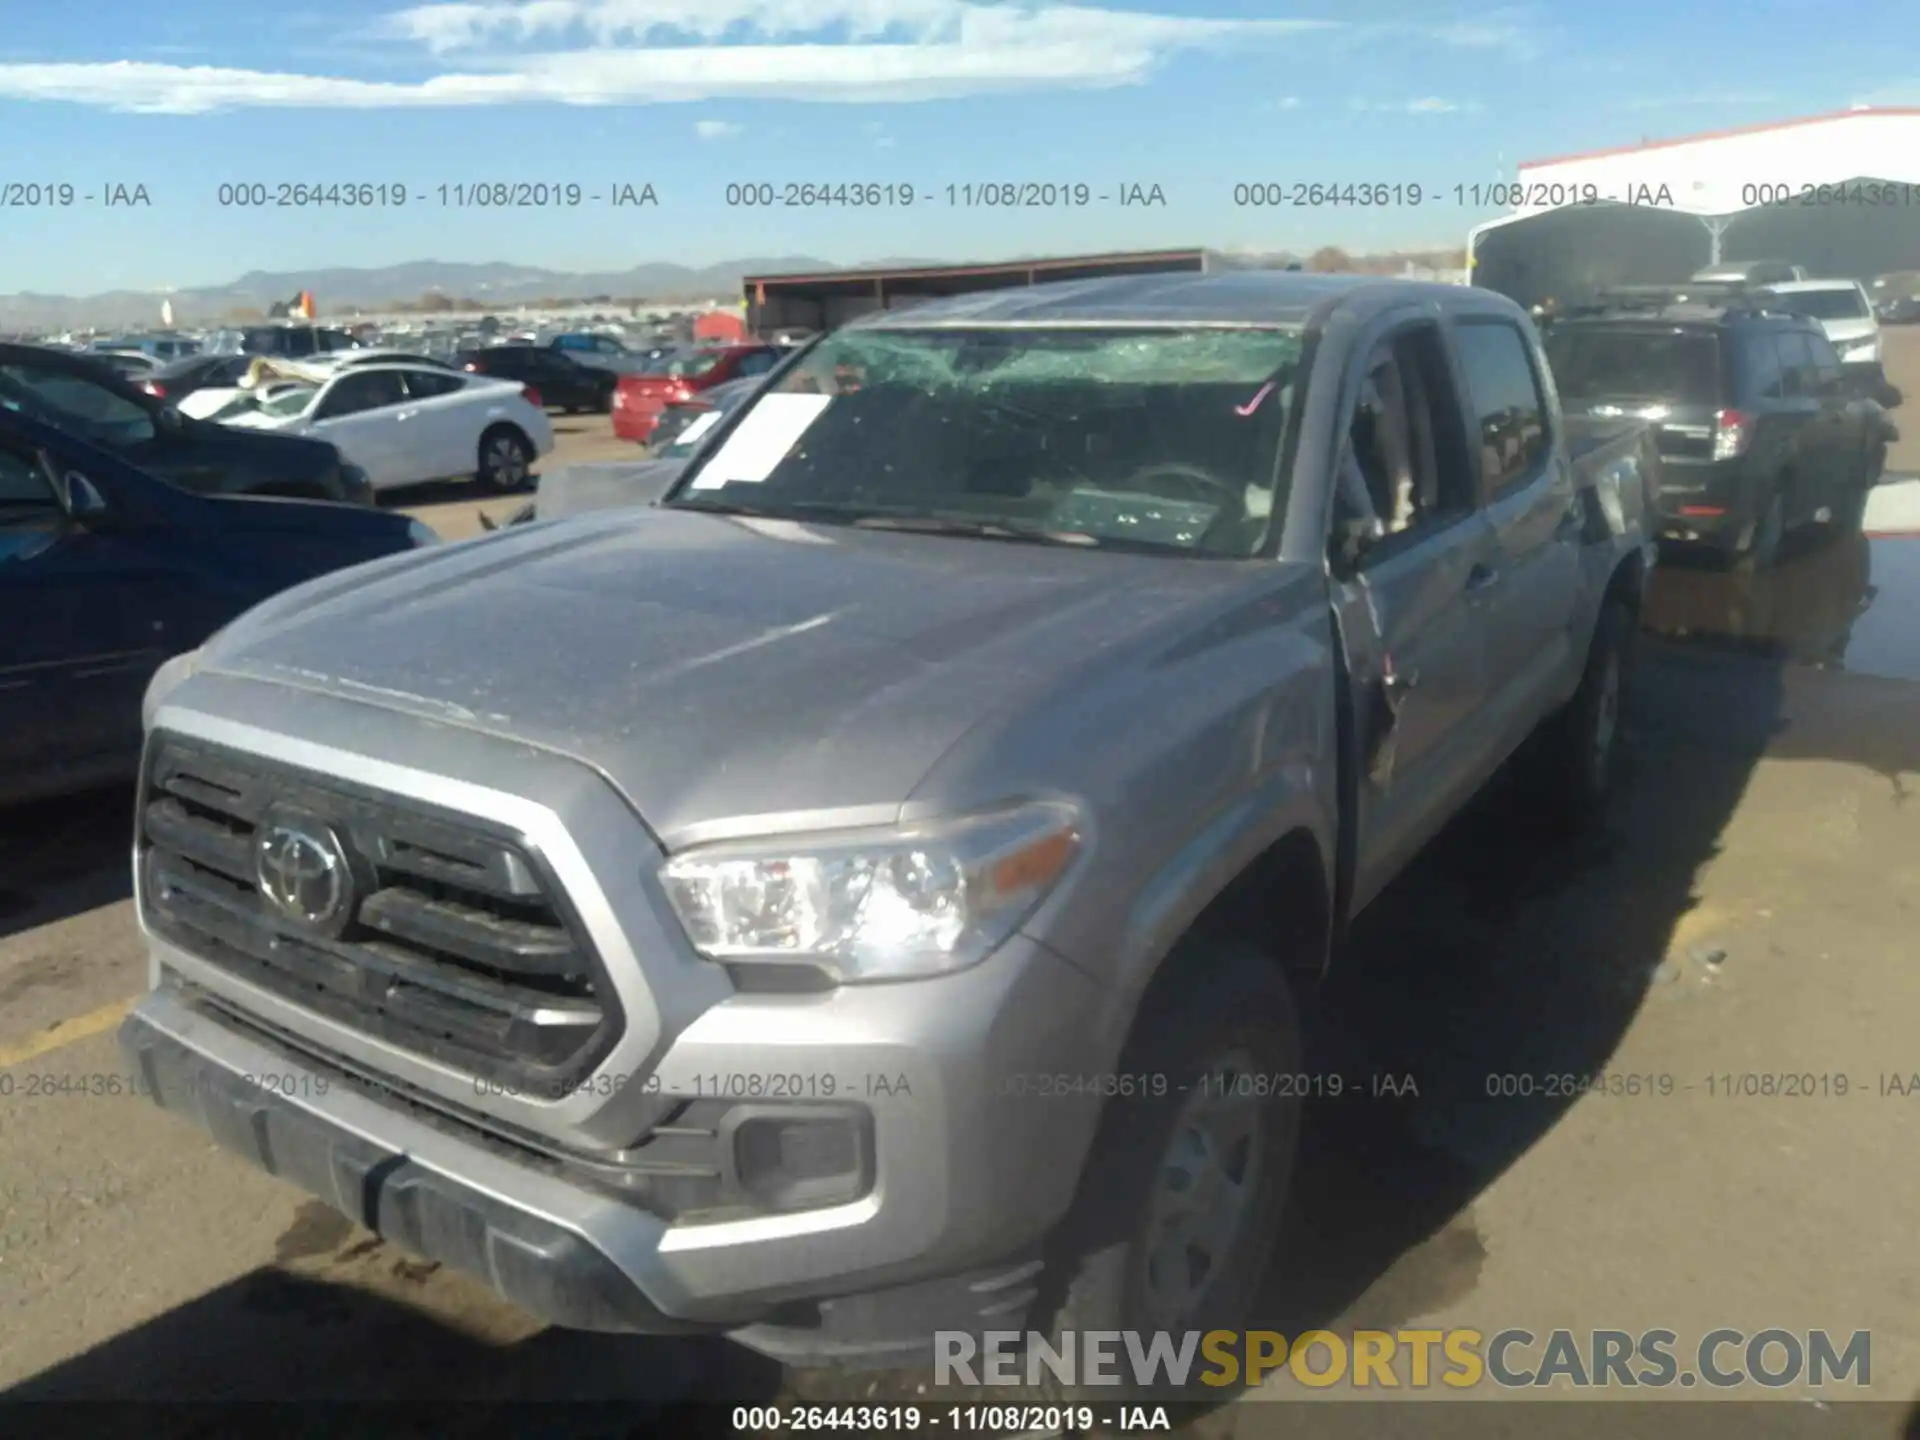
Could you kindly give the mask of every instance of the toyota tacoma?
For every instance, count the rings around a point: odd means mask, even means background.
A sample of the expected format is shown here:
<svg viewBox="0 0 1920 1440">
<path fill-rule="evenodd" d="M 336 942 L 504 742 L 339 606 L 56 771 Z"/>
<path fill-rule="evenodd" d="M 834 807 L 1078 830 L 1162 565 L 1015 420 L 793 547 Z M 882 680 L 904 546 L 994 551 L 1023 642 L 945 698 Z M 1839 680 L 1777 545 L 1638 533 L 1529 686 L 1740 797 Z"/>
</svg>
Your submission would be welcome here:
<svg viewBox="0 0 1920 1440">
<path fill-rule="evenodd" d="M 1510 757 L 1530 767 L 1530 796 L 1578 818 L 1605 800 L 1651 550 L 1646 522 L 1657 457 L 1641 424 L 1570 425 L 1526 313 L 1489 291 L 1353 276 L 1236 273 L 1047 284 L 873 315 L 814 341 L 715 427 L 656 506 L 535 523 L 312 582 L 252 610 L 152 682 L 134 867 L 153 985 L 122 1034 L 158 1103 L 400 1246 L 474 1276 L 551 1324 L 603 1331 L 722 1333 L 794 1365 L 890 1366 L 930 1355 L 934 1331 L 1231 1328 L 1247 1314 L 1285 1202 L 1300 1118 L 1261 1078 L 1300 1071 L 1305 1000 L 1337 956 L 1347 923 Z"/>
</svg>

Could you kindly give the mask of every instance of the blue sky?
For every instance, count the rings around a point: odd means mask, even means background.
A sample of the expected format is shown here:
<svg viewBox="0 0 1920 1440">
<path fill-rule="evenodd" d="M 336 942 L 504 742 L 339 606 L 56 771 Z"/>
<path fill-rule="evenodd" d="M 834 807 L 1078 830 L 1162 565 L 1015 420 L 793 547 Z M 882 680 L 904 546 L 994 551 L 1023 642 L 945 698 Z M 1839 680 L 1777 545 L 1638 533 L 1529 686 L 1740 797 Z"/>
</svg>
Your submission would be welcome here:
<svg viewBox="0 0 1920 1440">
<path fill-rule="evenodd" d="M 11 4 L 0 42 L 0 184 L 145 185 L 151 208 L 0 208 L 0 290 L 74 293 L 216 284 L 245 272 L 437 259 L 605 269 L 658 260 L 699 264 L 748 255 L 809 254 L 846 264 L 890 254 L 953 258 L 1196 244 L 1259 249 L 1454 244 L 1489 211 L 1455 203 L 1452 185 L 1490 180 L 1530 158 L 1874 103 L 1920 103 L 1920 6 L 1888 0 L 1769 1 L 1482 7 L 1360 0 L 1281 7 L 1252 0 L 1021 0 L 331 0 L 256 6 L 232 0 L 88 0 L 75 6 Z M 495 181 L 654 185 L 659 207 L 472 211 L 440 205 L 437 187 Z M 1004 180 L 1162 188 L 1165 206 L 993 210 L 948 204 L 946 187 Z M 1413 182 L 1442 194 L 1417 208 L 1265 210 L 1234 205 L 1236 182 Z M 413 198 L 404 208 L 243 211 L 218 204 L 223 182 L 400 182 Z M 917 203 L 873 210 L 729 208 L 728 182 L 911 184 Z"/>
</svg>

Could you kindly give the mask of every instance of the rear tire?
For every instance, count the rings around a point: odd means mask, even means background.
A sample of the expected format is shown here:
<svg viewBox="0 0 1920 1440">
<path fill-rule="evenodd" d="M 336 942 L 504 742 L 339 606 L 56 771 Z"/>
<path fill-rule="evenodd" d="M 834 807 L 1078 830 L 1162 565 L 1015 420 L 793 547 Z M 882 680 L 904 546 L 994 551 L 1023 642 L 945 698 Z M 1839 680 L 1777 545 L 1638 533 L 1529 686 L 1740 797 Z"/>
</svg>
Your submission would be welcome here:
<svg viewBox="0 0 1920 1440">
<path fill-rule="evenodd" d="M 1605 810 L 1617 767 L 1621 723 L 1629 682 L 1635 626 L 1634 611 L 1622 598 L 1609 597 L 1602 605 L 1579 688 L 1565 707 L 1546 722 L 1537 736 L 1539 794 L 1551 816 L 1576 825 L 1594 822 Z"/>
<path fill-rule="evenodd" d="M 1298 1012 L 1279 959 L 1240 943 L 1205 940 L 1169 958 L 1169 982 L 1147 995 L 1119 1073 L 1167 1079 L 1167 1092 L 1109 1098 L 1072 1207 L 1050 1239 L 1046 1287 L 1031 1326 L 1057 1344 L 1061 1332 L 1242 1329 L 1257 1301 L 1272 1259 L 1298 1148 L 1303 1101 L 1265 1088 L 1271 1077 L 1296 1075 L 1303 1060 Z"/>
<path fill-rule="evenodd" d="M 1871 491 L 1877 486 L 1884 472 L 1887 446 L 1880 444 L 1867 457 L 1859 483 L 1848 490 L 1832 508 L 1831 527 L 1841 534 L 1851 534 L 1862 528 Z"/>
<path fill-rule="evenodd" d="M 1743 551 L 1735 559 L 1740 568 L 1752 571 L 1762 571 L 1770 569 L 1775 565 L 1786 530 L 1786 496 L 1784 488 L 1775 488 L 1751 539 Z"/>
<path fill-rule="evenodd" d="M 534 457 L 531 444 L 517 428 L 509 425 L 496 425 L 483 434 L 478 449 L 478 478 L 487 488 L 503 493 L 525 489 L 533 484 L 532 463 Z"/>
</svg>

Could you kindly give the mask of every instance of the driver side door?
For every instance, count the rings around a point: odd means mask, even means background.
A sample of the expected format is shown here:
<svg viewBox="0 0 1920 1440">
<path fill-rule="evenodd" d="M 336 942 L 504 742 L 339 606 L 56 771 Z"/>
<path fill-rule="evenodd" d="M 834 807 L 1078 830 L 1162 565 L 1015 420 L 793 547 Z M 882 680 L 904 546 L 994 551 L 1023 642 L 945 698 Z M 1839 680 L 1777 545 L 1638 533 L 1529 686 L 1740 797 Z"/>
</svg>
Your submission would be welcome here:
<svg viewBox="0 0 1920 1440">
<path fill-rule="evenodd" d="M 1478 502 L 1476 457 L 1466 436 L 1464 410 L 1437 319 L 1423 318 L 1390 325 L 1360 349 L 1347 389 L 1347 412 L 1337 463 L 1332 603 L 1346 656 L 1358 751 L 1354 904 L 1364 905 L 1387 884 L 1483 780 L 1494 742 L 1481 714 L 1487 699 L 1486 606 L 1496 538 Z M 1352 523 L 1372 532 L 1357 555 L 1341 552 L 1341 530 Z"/>
<path fill-rule="evenodd" d="M 409 436 L 398 416 L 410 400 L 398 372 L 390 370 L 357 370 L 338 377 L 317 400 L 309 432 L 315 438 L 333 443 L 347 462 L 364 469 L 376 489 L 406 484 L 425 476 L 414 474 L 419 458 L 410 453 Z"/>
</svg>

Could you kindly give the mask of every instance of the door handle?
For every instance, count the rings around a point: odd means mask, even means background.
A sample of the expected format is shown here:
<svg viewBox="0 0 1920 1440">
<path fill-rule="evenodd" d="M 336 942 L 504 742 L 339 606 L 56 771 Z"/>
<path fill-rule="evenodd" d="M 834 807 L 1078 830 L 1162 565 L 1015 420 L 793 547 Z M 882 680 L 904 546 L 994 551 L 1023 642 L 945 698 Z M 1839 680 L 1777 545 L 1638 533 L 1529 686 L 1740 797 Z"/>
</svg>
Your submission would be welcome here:
<svg viewBox="0 0 1920 1440">
<path fill-rule="evenodd" d="M 415 417 L 418 413 L 417 410 L 404 410 L 397 413 L 396 420 L 401 421 L 405 421 Z"/>
<path fill-rule="evenodd" d="M 1465 585 L 1466 592 L 1471 595 L 1485 593 L 1498 584 L 1501 575 L 1498 570 L 1484 563 L 1477 563 L 1470 572 Z"/>
</svg>

